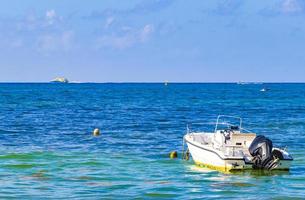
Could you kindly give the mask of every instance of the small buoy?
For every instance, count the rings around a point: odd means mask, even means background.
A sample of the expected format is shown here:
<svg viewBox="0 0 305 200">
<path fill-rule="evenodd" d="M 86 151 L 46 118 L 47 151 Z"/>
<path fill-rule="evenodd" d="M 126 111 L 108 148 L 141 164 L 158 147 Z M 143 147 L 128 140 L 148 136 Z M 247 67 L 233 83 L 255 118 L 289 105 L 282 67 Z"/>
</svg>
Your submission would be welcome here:
<svg viewBox="0 0 305 200">
<path fill-rule="evenodd" d="M 173 151 L 171 152 L 170 152 L 169 156 L 172 160 L 173 159 L 177 158 L 178 154 L 177 155 L 177 151 Z"/>
<path fill-rule="evenodd" d="M 100 131 L 97 127 L 95 130 L 94 128 L 93 135 L 95 136 L 99 136 L 100 135 Z"/>
</svg>

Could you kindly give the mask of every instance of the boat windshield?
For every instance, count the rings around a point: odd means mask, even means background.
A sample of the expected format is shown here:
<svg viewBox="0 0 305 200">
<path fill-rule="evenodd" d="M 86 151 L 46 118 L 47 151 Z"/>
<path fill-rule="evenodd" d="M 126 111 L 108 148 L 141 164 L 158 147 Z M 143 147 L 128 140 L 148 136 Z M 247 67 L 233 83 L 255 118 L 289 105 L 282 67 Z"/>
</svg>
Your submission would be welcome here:
<svg viewBox="0 0 305 200">
<path fill-rule="evenodd" d="M 238 131 L 242 129 L 242 118 L 236 116 L 220 115 L 217 118 L 215 129 L 215 132 L 217 132 L 217 130 L 222 130 L 227 129 L 234 130 Z"/>
</svg>

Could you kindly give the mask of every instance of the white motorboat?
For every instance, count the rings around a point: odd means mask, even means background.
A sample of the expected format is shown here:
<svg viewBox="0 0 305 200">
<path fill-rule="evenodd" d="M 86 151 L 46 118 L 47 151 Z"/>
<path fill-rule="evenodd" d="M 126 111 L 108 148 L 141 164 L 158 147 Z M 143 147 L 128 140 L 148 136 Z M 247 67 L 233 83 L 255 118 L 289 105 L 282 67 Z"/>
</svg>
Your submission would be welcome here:
<svg viewBox="0 0 305 200">
<path fill-rule="evenodd" d="M 237 170 L 255 169 L 278 170 L 288 170 L 293 159 L 291 155 L 284 149 L 273 147 L 272 141 L 264 136 L 253 133 L 242 128 L 242 118 L 231 116 L 220 115 L 217 119 L 216 126 L 214 132 L 190 132 L 189 129 L 184 137 L 184 142 L 186 142 L 188 149 L 184 155 L 190 153 L 196 165 L 226 172 Z M 227 121 L 228 119 L 232 121 L 238 121 L 238 126 Z"/>
<path fill-rule="evenodd" d="M 262 92 L 266 92 L 270 90 L 269 88 L 263 88 L 259 91 Z"/>
<path fill-rule="evenodd" d="M 58 77 L 50 81 L 52 83 L 69 83 L 69 80 L 66 78 L 62 77 Z"/>
</svg>

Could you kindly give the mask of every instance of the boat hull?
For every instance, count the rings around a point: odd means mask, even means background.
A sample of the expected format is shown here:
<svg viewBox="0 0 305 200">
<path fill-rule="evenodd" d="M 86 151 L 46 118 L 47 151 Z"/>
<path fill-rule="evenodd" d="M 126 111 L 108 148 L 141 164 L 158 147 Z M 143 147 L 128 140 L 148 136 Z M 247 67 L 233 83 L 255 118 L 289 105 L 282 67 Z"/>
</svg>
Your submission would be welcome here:
<svg viewBox="0 0 305 200">
<path fill-rule="evenodd" d="M 211 148 L 207 147 L 205 147 L 192 141 L 188 141 L 186 138 L 186 142 L 193 160 L 197 166 L 202 167 L 208 168 L 224 172 L 227 172 L 239 170 L 249 170 L 253 169 L 252 164 L 253 163 L 246 163 L 244 158 L 243 157 L 235 158 L 231 158 L 225 157 L 215 150 Z M 290 166 L 292 160 L 280 160 L 278 166 L 274 169 L 272 170 L 289 170 Z"/>
<path fill-rule="evenodd" d="M 204 148 L 200 147 L 193 143 L 186 141 L 188 142 L 186 142 L 192 157 L 196 165 L 201 167 L 205 167 L 221 171 L 225 171 L 238 170 L 245 169 L 246 165 L 244 160 L 239 158 L 237 159 L 225 159 L 221 157 L 218 153 L 208 148 Z"/>
</svg>

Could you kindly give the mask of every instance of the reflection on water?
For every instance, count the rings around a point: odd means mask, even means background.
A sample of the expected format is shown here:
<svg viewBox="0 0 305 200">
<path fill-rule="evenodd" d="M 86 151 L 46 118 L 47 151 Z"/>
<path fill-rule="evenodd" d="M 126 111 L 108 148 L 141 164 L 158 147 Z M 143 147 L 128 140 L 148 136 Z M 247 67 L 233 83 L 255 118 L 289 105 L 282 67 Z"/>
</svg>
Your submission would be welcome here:
<svg viewBox="0 0 305 200">
<path fill-rule="evenodd" d="M 274 176 L 285 175 L 289 175 L 289 171 L 287 170 L 274 170 L 270 171 L 266 170 L 247 170 L 243 171 L 234 171 L 230 173 L 234 175 L 247 176 L 251 176 L 255 177 L 260 176 Z"/>
</svg>

